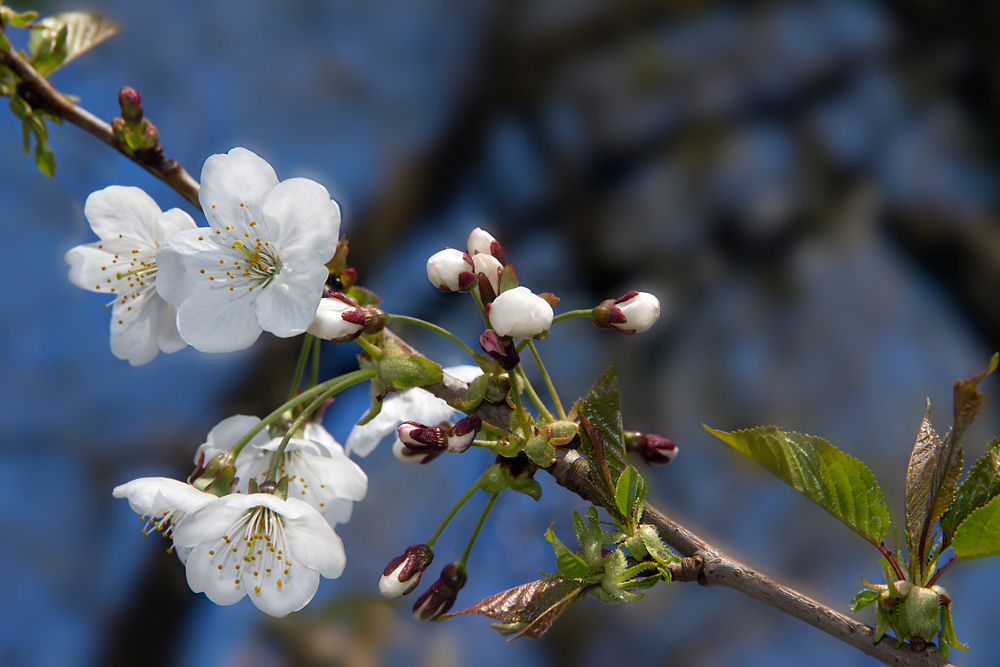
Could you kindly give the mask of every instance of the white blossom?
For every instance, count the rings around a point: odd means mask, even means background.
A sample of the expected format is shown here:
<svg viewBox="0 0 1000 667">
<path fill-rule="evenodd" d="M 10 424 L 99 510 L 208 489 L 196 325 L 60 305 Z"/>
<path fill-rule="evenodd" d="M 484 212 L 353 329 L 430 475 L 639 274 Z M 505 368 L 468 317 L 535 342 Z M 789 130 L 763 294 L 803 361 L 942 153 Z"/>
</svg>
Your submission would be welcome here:
<svg viewBox="0 0 1000 667">
<path fill-rule="evenodd" d="M 107 294 L 113 297 L 110 341 L 111 353 L 135 366 L 151 362 L 161 350 L 169 354 L 187 346 L 176 329 L 176 308 L 159 297 L 156 291 L 158 269 L 155 256 L 158 248 L 167 238 L 178 232 L 195 229 L 195 223 L 188 214 L 179 209 L 172 209 L 164 213 L 150 196 L 138 187 L 111 186 L 91 194 L 85 203 L 84 214 L 100 241 L 76 246 L 66 253 L 65 259 L 70 265 L 69 279 L 74 284 L 90 291 Z"/>
<path fill-rule="evenodd" d="M 115 487 L 111 494 L 116 498 L 126 498 L 131 508 L 147 522 L 142 532 L 147 535 L 150 529 L 157 530 L 165 537 L 171 538 L 175 528 L 187 515 L 211 501 L 215 500 L 216 496 L 199 490 L 189 484 L 173 479 L 160 477 L 137 479 Z M 187 548 L 181 547 L 175 550 L 183 563 L 191 550 Z"/>
<path fill-rule="evenodd" d="M 499 260 L 490 255 L 480 253 L 473 256 L 473 261 L 476 274 L 484 274 L 493 290 L 494 295 L 499 294 L 500 288 L 500 278 L 503 268 Z"/>
<path fill-rule="evenodd" d="M 506 264 L 506 259 L 504 253 L 500 245 L 492 235 L 481 228 L 477 227 L 470 233 L 467 244 L 468 254 L 473 257 L 477 254 L 491 255 L 499 260 L 500 264 Z"/>
<path fill-rule="evenodd" d="M 489 318 L 492 328 L 498 335 L 522 338 L 531 338 L 548 330 L 551 326 L 554 312 L 548 302 L 531 292 L 528 288 L 521 286 L 506 291 L 499 295 L 493 303 L 489 312 Z"/>
<path fill-rule="evenodd" d="M 322 516 L 308 504 L 295 498 L 283 500 L 273 495 L 258 493 L 249 495 L 233 494 L 211 501 L 187 516 L 173 531 L 176 546 L 192 548 L 186 563 L 187 582 L 194 592 L 204 592 L 215 604 L 232 605 L 248 594 L 257 607 L 271 616 L 282 617 L 305 606 L 315 596 L 320 576 L 337 579 L 345 569 L 346 557 L 341 540 Z"/>
<path fill-rule="evenodd" d="M 452 419 L 458 412 L 444 401 L 419 388 L 394 393 L 384 400 L 381 411 L 377 416 L 367 423 L 353 428 L 345 444 L 345 449 L 349 453 L 365 457 L 386 437 L 395 432 L 399 425 L 406 421 L 418 421 L 425 424 L 435 424 Z M 483 373 L 477 366 L 465 365 L 445 368 L 444 372 L 469 383 Z"/>
<path fill-rule="evenodd" d="M 279 182 L 269 163 L 247 149 L 234 148 L 227 154 L 210 156 L 203 167 L 199 199 L 211 228 L 180 231 L 160 247 L 156 257 L 159 268 L 157 291 L 167 302 L 178 306 L 177 327 L 183 339 L 204 352 L 225 352 L 248 348 L 264 329 L 282 338 L 301 334 L 313 322 L 328 274 L 325 265 L 337 248 L 341 211 L 323 186 L 309 179 L 294 178 Z"/>
<path fill-rule="evenodd" d="M 226 452 L 232 448 L 241 438 L 261 421 L 258 417 L 243 415 L 234 415 L 223 420 L 213 427 L 206 437 L 206 441 L 197 448 L 194 458 L 195 465 L 202 463 L 206 464 L 218 455 Z M 270 439 L 266 429 L 259 432 L 248 442 L 247 446 L 266 444 Z M 236 475 L 242 477 L 238 469 Z"/>
<path fill-rule="evenodd" d="M 284 451 L 276 479 L 288 476 L 288 497 L 303 500 L 317 510 L 333 525 L 349 521 L 354 502 L 362 500 L 367 492 L 367 477 L 363 470 L 347 456 L 343 448 L 321 424 L 308 422 L 303 429 L 303 437 L 290 439 Z M 271 464 L 271 460 L 281 441 L 280 437 L 245 448 L 237 459 L 237 470 L 242 479 L 255 479 L 259 484 L 265 480 Z"/>
</svg>

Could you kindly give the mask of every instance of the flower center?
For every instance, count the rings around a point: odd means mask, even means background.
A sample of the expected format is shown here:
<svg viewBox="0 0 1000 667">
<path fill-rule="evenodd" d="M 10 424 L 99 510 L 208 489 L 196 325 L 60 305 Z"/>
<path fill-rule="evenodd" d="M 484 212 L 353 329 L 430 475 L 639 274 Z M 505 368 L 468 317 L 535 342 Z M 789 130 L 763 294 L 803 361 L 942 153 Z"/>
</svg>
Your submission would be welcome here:
<svg viewBox="0 0 1000 667">
<path fill-rule="evenodd" d="M 280 271 L 282 265 L 275 252 L 274 247 L 269 244 L 264 244 L 257 238 L 252 249 L 239 240 L 234 241 L 231 247 L 241 252 L 244 257 L 243 264 L 237 263 L 236 268 L 243 271 L 243 275 L 261 284 L 262 288 L 267 286 Z"/>
</svg>

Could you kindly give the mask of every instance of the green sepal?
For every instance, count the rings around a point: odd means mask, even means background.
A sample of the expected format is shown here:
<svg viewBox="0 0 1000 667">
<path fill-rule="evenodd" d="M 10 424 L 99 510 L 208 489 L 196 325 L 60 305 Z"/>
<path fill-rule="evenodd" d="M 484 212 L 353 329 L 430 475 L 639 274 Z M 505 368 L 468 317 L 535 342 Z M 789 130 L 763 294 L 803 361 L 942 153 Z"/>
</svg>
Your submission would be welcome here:
<svg viewBox="0 0 1000 667">
<path fill-rule="evenodd" d="M 959 641 L 956 635 L 952 617 L 950 613 L 950 605 L 942 604 L 940 613 L 941 615 L 940 647 L 950 646 L 963 651 L 969 650 L 969 646 Z M 944 656 L 947 657 L 947 653 L 943 653 Z"/>
<path fill-rule="evenodd" d="M 879 600 L 882 594 L 880 590 L 865 589 L 858 593 L 852 600 L 849 607 L 852 614 L 862 609 Z"/>
<path fill-rule="evenodd" d="M 420 387 L 440 382 L 443 378 L 442 368 L 436 363 L 424 357 L 408 354 L 394 356 L 386 356 L 379 364 L 379 378 L 385 385 L 400 388 Z"/>
<path fill-rule="evenodd" d="M 369 408 L 363 416 L 355 424 L 359 426 L 369 423 L 373 419 L 381 412 L 383 400 L 385 395 L 384 390 L 381 389 L 381 384 L 377 382 L 378 378 L 373 378 L 371 382 L 371 403 Z"/>
<path fill-rule="evenodd" d="M 654 586 L 662 580 L 661 576 L 650 576 L 631 581 L 629 587 L 633 589 L 639 589 L 641 590 L 650 588 Z"/>
<path fill-rule="evenodd" d="M 234 466 L 230 465 L 223 468 L 211 483 L 203 489 L 206 492 L 221 497 L 229 494 L 236 480 L 235 478 L 236 470 Z"/>
<path fill-rule="evenodd" d="M 672 579 L 672 574 L 667 566 L 672 563 L 680 562 L 681 558 L 669 550 L 654 527 L 644 524 L 638 527 L 637 535 L 641 540 L 649 557 L 653 560 L 657 567 L 663 580 L 669 583 Z"/>
<path fill-rule="evenodd" d="M 902 604 L 897 609 L 897 619 L 901 625 L 896 626 L 898 633 L 902 634 L 904 639 L 917 637 L 929 642 L 938 632 L 940 625 L 940 599 L 937 593 L 931 589 L 914 586 L 906 597 Z"/>
<path fill-rule="evenodd" d="M 487 379 L 487 385 L 484 398 L 492 403 L 497 404 L 505 402 L 510 390 L 510 381 L 509 376 L 505 373 L 499 374 L 490 374 Z"/>
<path fill-rule="evenodd" d="M 277 483 L 273 493 L 273 495 L 283 500 L 287 500 L 288 494 L 288 476 L 283 476 Z"/>
<path fill-rule="evenodd" d="M 555 536 L 552 524 L 545 534 L 545 538 L 552 544 L 556 557 L 556 565 L 559 572 L 567 579 L 582 579 L 591 574 L 591 567 L 579 556 L 571 551 Z"/>
<path fill-rule="evenodd" d="M 504 268 L 501 274 L 500 281 L 500 293 L 513 289 L 519 286 L 517 275 L 513 266 L 509 264 L 504 267 Z"/>
<path fill-rule="evenodd" d="M 259 486 L 255 479 L 251 477 L 248 482 L 248 494 L 256 494 L 260 493 Z"/>
<path fill-rule="evenodd" d="M 780 479 L 819 505 L 871 543 L 877 545 L 882 541 L 891 526 L 887 504 L 876 480 L 865 464 L 838 449 L 822 438 L 785 431 L 773 426 L 756 428 L 728 433 L 705 426 L 706 430 L 749 457 Z"/>
<path fill-rule="evenodd" d="M 633 593 L 627 589 L 631 583 L 631 577 L 628 571 L 628 565 L 623 549 L 619 549 L 603 559 L 605 571 L 600 583 L 601 591 L 606 595 L 606 599 L 598 598 L 607 603 L 632 602 L 643 598 L 643 593 Z"/>
</svg>

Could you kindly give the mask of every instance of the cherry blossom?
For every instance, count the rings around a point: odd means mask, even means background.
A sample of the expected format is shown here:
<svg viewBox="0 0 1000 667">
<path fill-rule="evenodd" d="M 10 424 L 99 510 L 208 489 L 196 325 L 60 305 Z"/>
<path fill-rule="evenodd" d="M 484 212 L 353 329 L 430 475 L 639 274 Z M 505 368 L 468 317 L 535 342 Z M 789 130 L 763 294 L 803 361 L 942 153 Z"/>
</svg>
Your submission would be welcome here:
<svg viewBox="0 0 1000 667">
<path fill-rule="evenodd" d="M 114 488 L 111 494 L 116 498 L 126 498 L 134 511 L 146 520 L 144 535 L 151 529 L 158 531 L 165 537 L 170 538 L 177 525 L 191 512 L 216 499 L 214 495 L 201 491 L 186 483 L 173 479 L 161 477 L 138 478 Z M 184 562 L 191 550 L 180 546 L 177 550 L 178 557 Z"/>
<path fill-rule="evenodd" d="M 211 228 L 186 230 L 176 234 L 160 247 L 156 257 L 160 272 L 156 288 L 162 298 L 178 307 L 177 326 L 183 340 L 204 352 L 227 352 L 250 347 L 264 329 L 282 338 L 302 334 L 314 319 L 328 273 L 325 263 L 331 259 L 337 247 L 340 222 L 340 209 L 323 186 L 309 179 L 294 178 L 279 182 L 269 163 L 245 148 L 234 148 L 227 154 L 210 156 L 203 167 L 199 199 Z"/>
<path fill-rule="evenodd" d="M 100 241 L 73 247 L 64 257 L 70 265 L 69 278 L 72 283 L 86 290 L 111 295 L 112 310 L 110 346 L 113 354 L 135 366 L 151 362 L 161 350 L 171 354 L 187 345 L 177 331 L 176 319 L 177 308 L 161 299 L 156 290 L 158 271 L 156 259 L 157 248 L 170 236 L 186 229 L 195 232 L 195 223 L 188 214 L 179 209 L 172 209 L 164 213 L 149 195 L 137 187 L 111 186 L 88 196 L 83 212 Z"/>
<path fill-rule="evenodd" d="M 547 331 L 551 326 L 554 314 L 551 305 L 544 299 L 534 294 L 526 287 L 520 286 L 508 290 L 499 295 L 493 303 L 489 312 L 489 317 L 492 328 L 498 335 L 522 338 L 532 338 Z"/>
<path fill-rule="evenodd" d="M 337 578 L 344 572 L 346 557 L 342 542 L 324 518 L 307 503 L 295 498 L 284 500 L 274 495 L 256 493 L 248 495 L 233 494 L 211 501 L 187 516 L 173 531 L 176 546 L 192 548 L 186 563 L 187 582 L 194 593 L 203 592 L 218 605 L 231 605 L 248 595 L 258 608 L 271 616 L 282 617 L 305 606 L 315 596 L 320 577 Z"/>
</svg>

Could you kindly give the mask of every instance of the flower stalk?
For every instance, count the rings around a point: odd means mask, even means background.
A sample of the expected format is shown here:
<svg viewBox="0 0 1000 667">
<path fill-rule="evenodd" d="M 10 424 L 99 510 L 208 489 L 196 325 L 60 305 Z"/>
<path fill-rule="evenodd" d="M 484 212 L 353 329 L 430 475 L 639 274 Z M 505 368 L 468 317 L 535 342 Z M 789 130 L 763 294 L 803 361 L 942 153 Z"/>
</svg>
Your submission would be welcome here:
<svg viewBox="0 0 1000 667">
<path fill-rule="evenodd" d="M 560 420 L 564 420 L 567 418 L 566 414 L 554 385 L 545 365 L 542 360 L 534 344 L 533 340 L 528 340 L 527 345 L 545 382 L 554 403 L 555 408 Z"/>
</svg>

